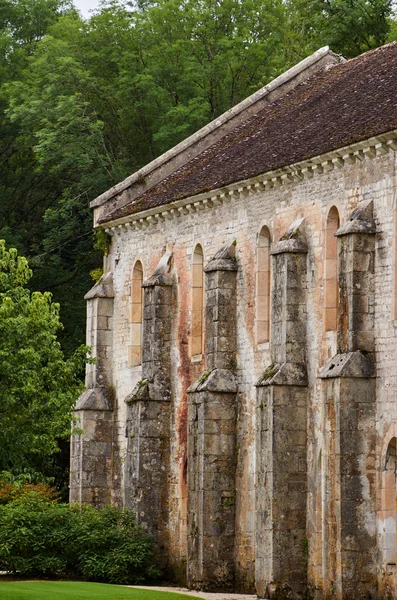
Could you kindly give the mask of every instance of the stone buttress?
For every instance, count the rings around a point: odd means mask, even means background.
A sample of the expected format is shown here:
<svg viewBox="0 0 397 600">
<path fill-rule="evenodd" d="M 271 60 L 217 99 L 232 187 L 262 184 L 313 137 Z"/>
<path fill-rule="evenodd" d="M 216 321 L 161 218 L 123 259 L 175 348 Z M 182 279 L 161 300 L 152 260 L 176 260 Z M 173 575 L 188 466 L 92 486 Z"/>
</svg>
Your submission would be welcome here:
<svg viewBox="0 0 397 600">
<path fill-rule="evenodd" d="M 170 415 L 172 394 L 170 377 L 171 371 L 171 332 L 173 308 L 173 284 L 170 272 L 172 254 L 168 249 L 160 261 L 153 275 L 143 283 L 144 294 L 143 301 L 142 368 L 142 379 L 126 399 L 127 407 L 127 454 L 125 466 L 125 505 L 136 510 L 138 522 L 153 533 L 160 547 L 164 549 L 163 562 L 167 565 L 168 479 L 170 468 Z"/>
<path fill-rule="evenodd" d="M 306 527 L 307 478 L 307 410 L 308 396 L 306 358 L 306 334 L 307 316 L 306 299 L 307 277 L 307 248 L 304 219 L 297 219 L 271 252 L 273 278 L 271 320 L 271 342 L 272 364 L 264 371 L 257 384 L 256 469 L 256 587 L 258 596 L 262 598 L 301 598 L 306 590 L 307 552 Z"/>
<path fill-rule="evenodd" d="M 324 408 L 324 427 L 323 472 L 324 486 L 323 509 L 323 592 L 326 596 L 340 600 L 357 600 L 376 596 L 375 440 L 375 413 L 376 391 L 374 343 L 375 313 L 374 265 L 375 255 L 375 224 L 373 218 L 373 205 L 372 201 L 361 204 L 335 233 L 339 241 L 339 288 L 340 296 L 338 322 L 338 353 L 320 370 L 320 376 L 323 380 Z"/>
<path fill-rule="evenodd" d="M 98 283 L 86 294 L 87 308 L 87 343 L 91 348 L 95 363 L 86 365 L 86 389 L 78 400 L 75 408 L 76 426 L 83 433 L 73 435 L 71 439 L 70 500 L 92 504 L 96 506 L 104 506 L 111 503 L 113 483 L 113 393 L 111 373 L 112 347 L 113 294 L 113 274 L 109 272 L 102 276 Z"/>
<path fill-rule="evenodd" d="M 205 354 L 207 371 L 202 374 L 189 389 L 188 428 L 188 585 L 194 588 L 225 591 L 234 587 L 234 545 L 235 541 L 236 461 L 237 386 L 234 372 L 236 363 L 236 284 L 237 266 L 235 256 L 235 245 L 221 247 L 205 268 Z"/>
</svg>

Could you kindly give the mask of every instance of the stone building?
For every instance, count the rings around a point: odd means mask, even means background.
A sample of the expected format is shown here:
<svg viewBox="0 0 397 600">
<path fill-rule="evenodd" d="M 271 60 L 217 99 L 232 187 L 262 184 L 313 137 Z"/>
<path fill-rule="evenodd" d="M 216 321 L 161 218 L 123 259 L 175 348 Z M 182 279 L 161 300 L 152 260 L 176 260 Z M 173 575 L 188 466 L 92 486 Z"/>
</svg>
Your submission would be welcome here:
<svg viewBox="0 0 397 600">
<path fill-rule="evenodd" d="M 396 160 L 397 138 L 397 44 L 391 44 L 347 61 L 324 47 L 171 150 L 93 201 L 95 226 L 106 230 L 110 239 L 103 277 L 87 295 L 87 341 L 98 361 L 87 367 L 87 388 L 75 407 L 84 433 L 72 441 L 71 499 L 101 505 L 112 503 L 136 508 L 139 521 L 156 535 L 167 567 L 177 580 L 195 588 L 253 590 L 262 598 L 396 599 L 397 280 Z"/>
</svg>

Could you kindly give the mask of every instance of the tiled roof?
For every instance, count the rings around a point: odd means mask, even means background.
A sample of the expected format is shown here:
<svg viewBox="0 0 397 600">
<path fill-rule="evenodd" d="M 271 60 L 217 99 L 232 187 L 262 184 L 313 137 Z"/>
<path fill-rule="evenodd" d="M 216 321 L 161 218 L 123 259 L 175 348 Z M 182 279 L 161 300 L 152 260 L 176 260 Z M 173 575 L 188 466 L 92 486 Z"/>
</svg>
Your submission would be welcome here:
<svg viewBox="0 0 397 600">
<path fill-rule="evenodd" d="M 326 153 L 397 128 L 397 41 L 317 73 L 260 111 L 189 162 L 133 201 L 99 220 L 103 223 L 186 198 Z"/>
</svg>

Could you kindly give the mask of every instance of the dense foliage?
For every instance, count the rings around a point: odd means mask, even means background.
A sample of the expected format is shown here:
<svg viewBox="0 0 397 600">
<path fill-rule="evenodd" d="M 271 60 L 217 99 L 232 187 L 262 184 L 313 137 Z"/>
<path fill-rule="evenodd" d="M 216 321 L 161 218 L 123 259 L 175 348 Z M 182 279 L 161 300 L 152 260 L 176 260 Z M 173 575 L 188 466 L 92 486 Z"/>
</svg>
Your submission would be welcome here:
<svg viewBox="0 0 397 600">
<path fill-rule="evenodd" d="M 86 348 L 82 347 L 66 361 L 57 338 L 57 333 L 61 327 L 59 316 L 59 305 L 53 302 L 50 293 L 31 292 L 26 286 L 32 275 L 25 258 L 18 256 L 16 249 L 7 250 L 4 241 L 0 241 L 0 471 L 41 473 L 46 476 L 46 470 L 52 471 L 51 457 L 59 451 L 58 439 L 70 436 L 72 408 L 82 388 L 80 377 L 85 361 Z"/>
<path fill-rule="evenodd" d="M 93 248 L 89 200 L 161 153 L 321 46 L 329 44 L 333 50 L 350 57 L 384 43 L 397 34 L 391 0 L 169 0 L 105 1 L 89 20 L 82 19 L 69 0 L 3 0 L 0 4 L 0 235 L 28 257 L 35 274 L 31 284 L 34 290 L 50 290 L 61 305 L 65 331 L 61 341 L 68 355 L 84 337 L 84 294 L 91 285 L 89 272 L 100 266 L 100 252 Z"/>
<path fill-rule="evenodd" d="M 32 483 L 30 475 L 20 475 L 16 477 L 9 472 L 0 473 L 0 505 L 7 504 L 15 500 L 32 492 L 37 496 L 49 502 L 55 502 L 59 500 L 60 494 L 54 487 L 47 483 L 42 482 Z"/>
<path fill-rule="evenodd" d="M 140 583 L 159 575 L 153 551 L 153 540 L 137 525 L 134 514 L 130 511 L 110 507 L 98 509 L 88 506 L 61 504 L 47 501 L 34 492 L 30 492 L 7 504 L 0 506 L 0 570 L 28 577 L 69 577 L 91 581 L 125 584 Z"/>
</svg>

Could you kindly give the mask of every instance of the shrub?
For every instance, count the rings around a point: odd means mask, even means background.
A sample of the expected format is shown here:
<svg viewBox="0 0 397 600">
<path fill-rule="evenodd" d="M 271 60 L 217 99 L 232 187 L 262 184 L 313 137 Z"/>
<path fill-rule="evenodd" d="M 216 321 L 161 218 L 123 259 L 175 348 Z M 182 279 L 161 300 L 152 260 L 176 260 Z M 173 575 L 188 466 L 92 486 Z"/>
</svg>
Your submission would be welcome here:
<svg viewBox="0 0 397 600">
<path fill-rule="evenodd" d="M 60 494 L 57 490 L 48 483 L 42 482 L 33 482 L 31 476 L 23 477 L 24 476 L 14 477 L 9 473 L 3 471 L 0 475 L 0 505 L 7 504 L 23 496 L 32 492 L 36 493 L 36 495 L 50 502 L 56 502 L 59 500 Z"/>
<path fill-rule="evenodd" d="M 90 506 L 74 504 L 58 504 L 45 499 L 35 492 L 30 492 L 5 505 L 0 506 L 0 570 L 29 577 L 69 577 L 94 581 L 123 584 L 140 583 L 148 579 L 152 579 L 159 575 L 154 559 L 152 539 L 137 525 L 134 512 L 110 507 L 101 510 Z"/>
</svg>

